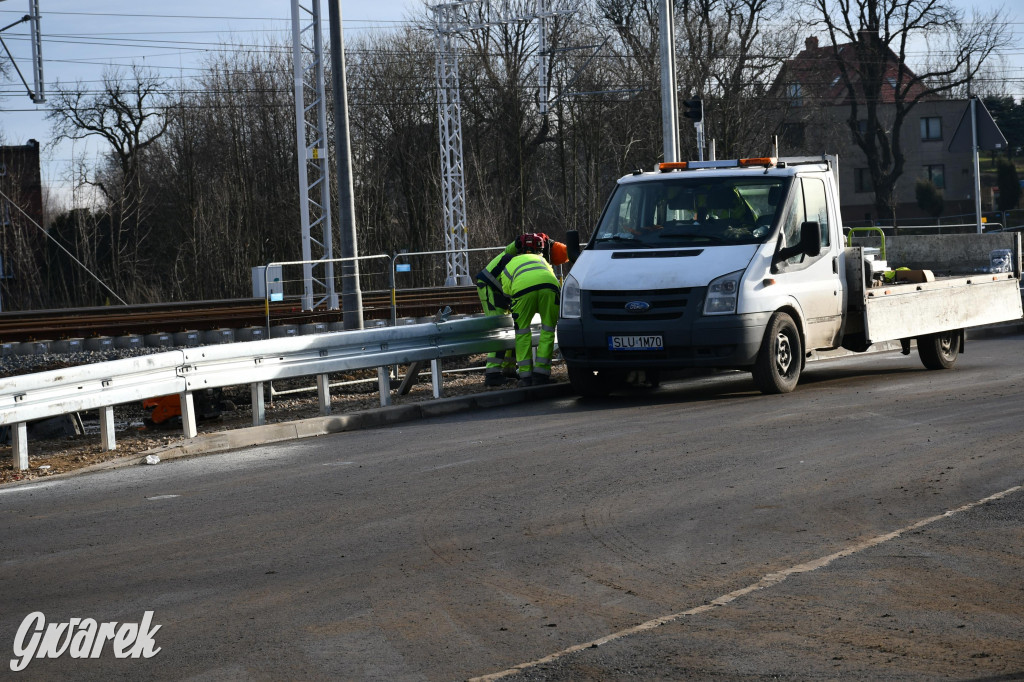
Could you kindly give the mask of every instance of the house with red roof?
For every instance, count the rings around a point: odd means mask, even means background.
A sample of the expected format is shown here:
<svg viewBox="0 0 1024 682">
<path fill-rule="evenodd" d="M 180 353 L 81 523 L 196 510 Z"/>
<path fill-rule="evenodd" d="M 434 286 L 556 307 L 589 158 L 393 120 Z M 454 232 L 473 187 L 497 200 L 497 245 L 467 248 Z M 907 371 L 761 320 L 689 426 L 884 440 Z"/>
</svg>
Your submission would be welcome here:
<svg viewBox="0 0 1024 682">
<path fill-rule="evenodd" d="M 779 128 L 779 155 L 784 156 L 827 153 L 839 155 L 839 182 L 844 222 L 849 226 L 874 224 L 882 218 L 877 213 L 873 188 L 865 154 L 855 142 L 850 126 L 851 116 L 856 102 L 859 129 L 863 132 L 867 124 L 862 89 L 855 87 L 866 66 L 859 63 L 855 44 L 820 46 L 817 36 L 805 40 L 805 48 L 794 58 L 785 62 L 769 93 L 783 105 Z M 902 124 L 900 146 L 906 158 L 903 174 L 897 179 L 894 211 L 897 225 L 935 223 L 935 219 L 918 206 L 914 187 L 919 178 L 929 179 L 944 197 L 943 223 L 950 223 L 949 216 L 965 215 L 965 222 L 973 222 L 974 202 L 973 164 L 971 153 L 949 153 L 948 145 L 968 104 L 967 100 L 947 99 L 928 92 L 924 85 L 914 82 L 916 76 L 893 52 L 884 47 L 882 87 L 878 94 L 878 117 L 889 134 L 895 116 L 897 88 L 905 89 L 904 101 L 918 99 Z M 850 88 L 842 75 L 844 69 L 854 87 Z"/>
</svg>

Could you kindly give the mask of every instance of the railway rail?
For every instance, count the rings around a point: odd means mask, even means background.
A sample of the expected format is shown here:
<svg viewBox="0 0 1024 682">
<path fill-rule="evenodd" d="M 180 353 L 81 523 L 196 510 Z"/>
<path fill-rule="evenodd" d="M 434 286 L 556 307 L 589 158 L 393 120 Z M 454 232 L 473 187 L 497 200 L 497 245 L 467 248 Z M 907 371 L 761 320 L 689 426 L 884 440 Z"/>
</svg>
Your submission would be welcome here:
<svg viewBox="0 0 1024 682">
<path fill-rule="evenodd" d="M 228 327 L 265 327 L 267 319 L 266 301 L 254 298 L 226 300 L 99 307 L 0 313 L 0 342 L 54 341 L 63 339 L 211 330 Z M 448 305 L 457 313 L 479 312 L 479 302 L 475 287 L 441 287 L 437 288 L 400 290 L 394 293 L 397 317 L 423 317 L 435 314 L 439 308 Z M 269 314 L 271 325 L 341 322 L 342 311 L 322 309 L 302 311 L 299 298 L 270 303 Z M 363 315 L 366 320 L 391 319 L 392 291 L 363 292 Z"/>
</svg>

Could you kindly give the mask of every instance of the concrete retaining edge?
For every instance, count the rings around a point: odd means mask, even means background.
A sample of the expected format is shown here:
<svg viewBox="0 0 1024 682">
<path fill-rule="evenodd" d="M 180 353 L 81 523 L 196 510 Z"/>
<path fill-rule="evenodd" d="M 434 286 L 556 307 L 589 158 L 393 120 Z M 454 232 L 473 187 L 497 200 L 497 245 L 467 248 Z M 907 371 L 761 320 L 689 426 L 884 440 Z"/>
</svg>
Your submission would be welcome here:
<svg viewBox="0 0 1024 682">
<path fill-rule="evenodd" d="M 200 434 L 190 440 L 154 448 L 142 453 L 110 460 L 69 472 L 25 482 L 37 483 L 68 476 L 143 464 L 148 456 L 155 455 L 162 461 L 222 452 L 268 444 L 322 436 L 341 432 L 383 427 L 395 424 L 434 417 L 438 417 L 476 409 L 484 409 L 574 395 L 569 383 L 553 383 L 548 385 L 489 392 L 386 407 L 237 429 Z"/>
</svg>

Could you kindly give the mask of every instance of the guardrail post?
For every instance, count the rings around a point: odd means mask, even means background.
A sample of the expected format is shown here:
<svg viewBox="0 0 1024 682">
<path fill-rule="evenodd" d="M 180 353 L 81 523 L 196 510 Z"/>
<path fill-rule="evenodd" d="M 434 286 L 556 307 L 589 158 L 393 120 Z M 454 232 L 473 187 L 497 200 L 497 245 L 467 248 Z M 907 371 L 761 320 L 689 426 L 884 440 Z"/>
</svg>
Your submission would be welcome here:
<svg viewBox="0 0 1024 682">
<path fill-rule="evenodd" d="M 113 405 L 99 408 L 99 416 L 101 437 L 102 449 L 110 451 L 116 449 L 116 442 Z"/>
<path fill-rule="evenodd" d="M 317 388 L 318 392 L 319 408 L 321 416 L 328 416 L 331 412 L 331 400 L 328 374 L 317 374 Z"/>
<path fill-rule="evenodd" d="M 263 399 L 263 381 L 249 385 L 249 392 L 252 397 L 252 426 L 262 426 L 267 423 L 267 406 Z"/>
<path fill-rule="evenodd" d="M 182 423 L 184 437 L 190 439 L 197 436 L 197 425 L 193 394 L 189 392 L 180 393 L 180 399 Z"/>
<path fill-rule="evenodd" d="M 380 403 L 382 407 L 391 406 L 390 381 L 390 374 L 387 367 L 377 367 L 380 398 Z"/>
<path fill-rule="evenodd" d="M 25 470 L 29 468 L 29 464 L 27 444 L 27 422 L 21 422 L 12 425 L 12 465 L 15 470 Z"/>
<path fill-rule="evenodd" d="M 443 384 L 441 364 L 440 359 L 431 359 L 431 376 L 433 392 L 433 398 L 441 398 L 443 394 Z"/>
<path fill-rule="evenodd" d="M 397 326 L 397 305 L 396 282 L 395 271 L 396 261 L 400 254 L 395 254 L 390 258 L 389 277 L 389 286 L 391 290 L 391 326 Z"/>
</svg>

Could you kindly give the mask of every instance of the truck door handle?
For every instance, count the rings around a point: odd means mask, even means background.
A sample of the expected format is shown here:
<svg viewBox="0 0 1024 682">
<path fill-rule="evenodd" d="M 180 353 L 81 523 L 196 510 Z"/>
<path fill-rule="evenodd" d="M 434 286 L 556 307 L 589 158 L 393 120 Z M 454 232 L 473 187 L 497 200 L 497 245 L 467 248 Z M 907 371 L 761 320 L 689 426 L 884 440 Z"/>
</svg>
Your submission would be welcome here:
<svg viewBox="0 0 1024 682">
<path fill-rule="evenodd" d="M 833 272 L 834 274 L 838 274 L 838 256 L 834 256 L 832 262 L 832 266 Z"/>
</svg>

